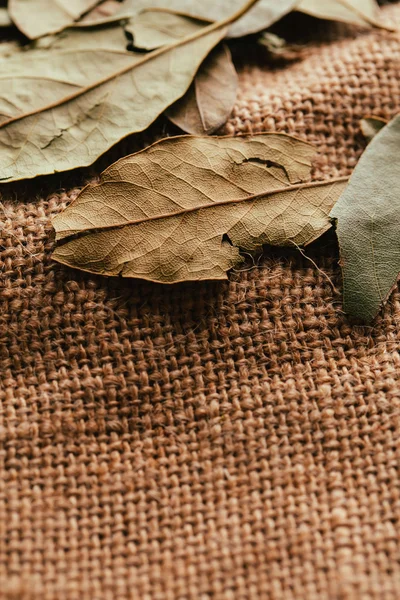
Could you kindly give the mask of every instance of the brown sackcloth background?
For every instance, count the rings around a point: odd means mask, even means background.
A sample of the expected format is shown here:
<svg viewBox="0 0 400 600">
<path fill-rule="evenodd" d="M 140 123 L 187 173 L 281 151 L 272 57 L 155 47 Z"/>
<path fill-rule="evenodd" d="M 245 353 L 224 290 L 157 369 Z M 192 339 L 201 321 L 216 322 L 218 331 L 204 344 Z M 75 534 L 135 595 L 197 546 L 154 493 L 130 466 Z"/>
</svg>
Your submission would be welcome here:
<svg viewBox="0 0 400 600">
<path fill-rule="evenodd" d="M 372 328 L 351 325 L 341 309 L 340 279 L 334 235 L 305 250 L 315 264 L 295 250 L 269 249 L 230 274 L 228 282 L 163 286 L 137 281 L 110 280 L 69 270 L 53 263 L 50 218 L 76 194 L 76 189 L 58 195 L 60 177 L 49 181 L 4 188 L 1 210 L 0 350 L 1 364 L 0 424 L 0 598 L 8 600 L 391 600 L 400 598 L 400 294 L 396 291 Z M 280 130 L 304 137 L 319 145 L 320 155 L 315 167 L 315 178 L 349 174 L 366 144 L 359 132 L 359 119 L 370 113 L 391 118 L 400 108 L 400 62 L 398 33 L 331 29 L 338 39 L 313 45 L 313 52 L 300 61 L 271 70 L 264 54 L 242 61 L 240 98 L 227 128 L 229 132 Z M 400 6 L 384 9 L 388 21 L 400 20 Z M 53 186 L 53 192 L 40 198 L 42 186 Z M 62 180 L 66 187 L 73 185 L 73 173 Z"/>
</svg>

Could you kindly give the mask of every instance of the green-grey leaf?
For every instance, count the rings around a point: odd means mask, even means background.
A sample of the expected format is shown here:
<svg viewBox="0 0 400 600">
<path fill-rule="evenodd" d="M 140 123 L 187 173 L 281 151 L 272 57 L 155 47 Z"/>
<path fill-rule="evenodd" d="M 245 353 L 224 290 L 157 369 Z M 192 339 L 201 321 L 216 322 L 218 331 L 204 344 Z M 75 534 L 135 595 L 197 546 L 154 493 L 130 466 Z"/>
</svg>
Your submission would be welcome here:
<svg viewBox="0 0 400 600">
<path fill-rule="evenodd" d="M 344 307 L 346 312 L 367 322 L 373 319 L 395 284 L 400 270 L 400 191 L 400 116 L 397 116 L 374 137 L 361 157 L 350 179 L 349 185 L 331 212 L 331 217 L 337 220 L 337 230 L 343 271 L 344 291 Z"/>
</svg>

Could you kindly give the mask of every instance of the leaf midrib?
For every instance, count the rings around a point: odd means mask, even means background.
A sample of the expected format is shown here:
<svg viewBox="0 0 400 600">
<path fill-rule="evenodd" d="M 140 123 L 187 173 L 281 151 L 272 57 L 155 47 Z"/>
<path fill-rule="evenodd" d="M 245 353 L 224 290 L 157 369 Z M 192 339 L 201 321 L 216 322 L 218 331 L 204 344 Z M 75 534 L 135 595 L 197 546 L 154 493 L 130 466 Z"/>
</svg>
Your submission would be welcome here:
<svg viewBox="0 0 400 600">
<path fill-rule="evenodd" d="M 347 182 L 349 178 L 345 176 L 344 177 L 334 178 L 328 180 L 295 184 L 263 192 L 240 198 L 231 199 L 192 207 L 169 213 L 142 218 L 124 223 L 100 226 L 79 230 L 68 236 L 67 235 L 58 241 L 59 245 L 63 245 L 71 240 L 71 238 L 82 237 L 89 234 L 109 230 L 119 229 L 159 220 L 172 218 L 186 215 L 196 211 L 249 202 L 281 193 L 295 191 L 333 184 L 340 182 Z M 125 183 L 122 181 L 109 181 L 99 185 L 105 185 L 108 183 Z M 58 233 L 66 233 L 69 231 L 64 229 L 56 232 Z"/>
</svg>

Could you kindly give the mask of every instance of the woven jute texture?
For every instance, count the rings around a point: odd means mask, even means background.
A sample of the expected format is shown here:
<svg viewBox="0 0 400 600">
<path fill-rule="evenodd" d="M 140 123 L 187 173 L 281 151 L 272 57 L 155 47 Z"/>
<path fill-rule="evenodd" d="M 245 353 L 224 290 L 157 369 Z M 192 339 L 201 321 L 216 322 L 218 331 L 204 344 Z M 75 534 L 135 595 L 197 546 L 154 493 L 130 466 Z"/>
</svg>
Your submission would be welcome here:
<svg viewBox="0 0 400 600">
<path fill-rule="evenodd" d="M 231 273 L 227 282 L 164 286 L 137 281 L 109 280 L 65 268 L 50 261 L 53 244 L 50 218 L 76 196 L 76 189 L 59 194 L 59 179 L 50 181 L 54 192 L 40 196 L 41 182 L 5 190 L 1 205 L 0 278 L 0 600 L 391 600 L 400 598 L 400 356 L 400 294 L 396 291 L 371 328 L 351 324 L 341 309 L 341 280 L 335 236 L 328 236 L 304 252 L 269 248 Z M 231 133 L 268 130 L 287 131 L 316 143 L 320 151 L 313 177 L 324 178 L 350 173 L 365 146 L 358 120 L 368 114 L 392 117 L 400 108 L 400 58 L 398 33 L 346 29 L 327 43 L 315 42 L 311 53 L 298 62 L 270 67 L 265 53 L 242 61 L 240 98 L 226 130 Z M 384 9 L 388 20 L 400 19 L 400 6 Z M 67 190 L 72 177 L 62 179 Z"/>
</svg>

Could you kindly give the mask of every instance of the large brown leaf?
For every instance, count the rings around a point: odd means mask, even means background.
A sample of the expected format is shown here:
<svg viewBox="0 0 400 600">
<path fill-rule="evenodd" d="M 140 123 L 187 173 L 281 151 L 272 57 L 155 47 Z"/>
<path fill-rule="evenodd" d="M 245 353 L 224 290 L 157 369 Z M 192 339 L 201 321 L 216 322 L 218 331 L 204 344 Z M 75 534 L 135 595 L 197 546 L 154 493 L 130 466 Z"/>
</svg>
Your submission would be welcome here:
<svg viewBox="0 0 400 600">
<path fill-rule="evenodd" d="M 85 13 L 100 2 L 97 0 L 9 0 L 9 11 L 12 19 L 21 32 L 31 39 L 35 39 L 47 34 L 57 32 L 71 25 Z"/>
<path fill-rule="evenodd" d="M 229 116 L 236 100 L 238 81 L 237 73 L 232 61 L 230 52 L 227 46 L 223 45 L 214 49 L 202 64 L 195 78 L 194 82 L 185 95 L 166 111 L 169 119 L 184 131 L 196 135 L 211 134 L 224 124 Z"/>
<path fill-rule="evenodd" d="M 164 140 L 139 153 L 120 160 L 103 173 L 100 184 L 87 186 L 74 203 L 53 220 L 59 245 L 52 256 L 61 263 L 95 273 L 140 278 L 167 283 L 185 280 L 208 279 L 224 279 L 229 268 L 241 261 L 239 249 L 252 250 L 264 243 L 279 245 L 304 245 L 311 242 L 330 227 L 328 213 L 344 186 L 343 181 L 313 184 L 294 183 L 308 178 L 313 149 L 304 142 L 281 134 L 266 134 L 248 138 L 200 138 L 185 136 Z"/>
<path fill-rule="evenodd" d="M 170 105 L 180 98 L 188 89 L 202 61 L 225 34 L 227 25 L 250 7 L 256 0 L 249 0 L 241 10 L 224 21 L 203 28 L 192 35 L 147 54 L 117 52 L 118 67 L 105 74 L 97 59 L 93 73 L 96 78 L 86 85 L 73 81 L 74 88 L 66 95 L 62 89 L 60 95 L 48 104 L 37 106 L 34 98 L 32 107 L 3 122 L 0 126 L 0 175 L 2 181 L 11 181 L 70 169 L 91 164 L 110 147 L 129 134 L 144 130 Z M 56 86 L 72 85 L 69 80 L 64 80 L 65 69 L 70 69 L 68 62 L 62 67 L 62 52 L 58 63 L 61 76 Z M 37 91 L 27 87 L 25 104 L 29 105 L 28 98 L 37 95 Z M 85 72 L 83 64 L 78 71 L 72 67 L 73 77 Z M 80 29 L 75 32 L 77 39 L 82 39 L 86 31 Z M 44 66 L 38 61 L 39 76 Z M 14 105 L 12 96 L 6 98 Z M 53 95 L 54 80 L 50 84 Z M 111 61 L 116 60 L 113 52 Z M 2 61 L 1 69 L 7 62 Z M 32 63 L 32 73 L 36 68 Z"/>
<path fill-rule="evenodd" d="M 163 8 L 178 13 L 202 20 L 211 21 L 217 21 L 225 19 L 230 13 L 240 8 L 242 3 L 241 0 L 130 0 L 127 4 L 130 8 L 133 15 L 137 15 L 142 11 L 151 8 Z M 228 37 L 239 37 L 257 32 L 268 27 L 280 19 L 294 8 L 299 0 L 260 0 L 229 28 Z"/>
</svg>

